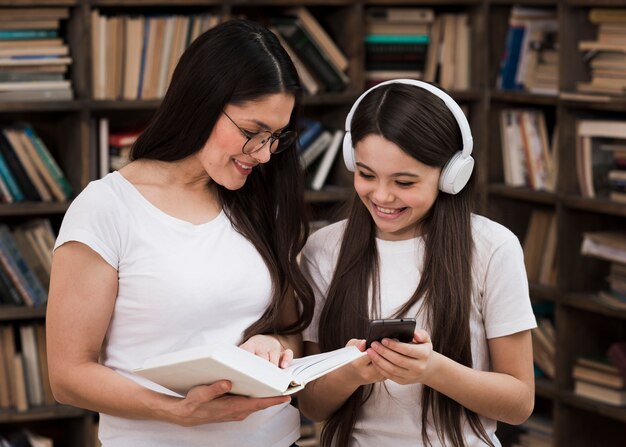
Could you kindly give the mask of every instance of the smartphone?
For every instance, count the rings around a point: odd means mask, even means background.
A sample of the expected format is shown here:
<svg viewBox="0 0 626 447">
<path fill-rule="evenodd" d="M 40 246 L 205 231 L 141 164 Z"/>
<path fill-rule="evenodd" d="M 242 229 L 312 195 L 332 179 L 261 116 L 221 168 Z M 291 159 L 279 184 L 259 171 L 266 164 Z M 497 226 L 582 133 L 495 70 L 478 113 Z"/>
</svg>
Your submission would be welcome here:
<svg viewBox="0 0 626 447">
<path fill-rule="evenodd" d="M 384 338 L 396 339 L 401 342 L 408 343 L 412 342 L 416 324 L 415 318 L 402 318 L 400 319 L 378 319 L 370 321 L 366 341 L 366 348 L 370 347 L 372 342 L 381 340 Z"/>
</svg>

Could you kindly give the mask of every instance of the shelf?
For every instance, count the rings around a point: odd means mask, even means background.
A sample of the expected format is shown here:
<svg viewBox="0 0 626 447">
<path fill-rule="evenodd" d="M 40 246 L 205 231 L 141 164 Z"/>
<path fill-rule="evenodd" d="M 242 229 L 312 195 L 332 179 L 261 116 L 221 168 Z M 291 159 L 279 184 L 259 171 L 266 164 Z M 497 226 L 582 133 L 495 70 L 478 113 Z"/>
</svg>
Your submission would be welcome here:
<svg viewBox="0 0 626 447">
<path fill-rule="evenodd" d="M 579 196 L 569 195 L 565 195 L 562 200 L 564 206 L 585 211 L 593 212 L 623 217 L 626 217 L 626 205 L 618 202 L 603 198 L 584 198 Z"/>
<path fill-rule="evenodd" d="M 16 216 L 39 215 L 47 215 L 62 214 L 66 212 L 70 204 L 66 202 L 30 202 L 26 203 L 0 204 L 0 217 Z"/>
<path fill-rule="evenodd" d="M 553 399 L 557 397 L 558 391 L 553 381 L 549 379 L 545 378 L 535 378 L 535 388 L 536 394 L 544 398 Z"/>
<path fill-rule="evenodd" d="M 309 190 L 305 191 L 305 201 L 309 203 L 315 203 L 332 202 L 343 201 L 349 199 L 353 196 L 354 192 L 352 188 L 333 187 L 325 190 L 319 191 L 315 191 Z"/>
<path fill-rule="evenodd" d="M 491 100 L 495 102 L 510 103 L 522 105 L 535 105 L 556 106 L 558 103 L 558 97 L 556 96 L 534 94 L 526 92 L 519 92 L 496 90 L 491 91 Z"/>
<path fill-rule="evenodd" d="M 493 196 L 497 196 L 519 200 L 551 205 L 555 205 L 557 201 L 557 197 L 554 193 L 545 191 L 536 191 L 528 188 L 516 187 L 512 187 L 502 184 L 490 184 L 488 187 L 488 193 Z"/>
<path fill-rule="evenodd" d="M 88 412 L 79 408 L 63 405 L 57 405 L 55 406 L 33 408 L 23 412 L 0 410 L 0 423 L 13 423 L 28 422 L 36 420 L 47 420 L 65 418 L 76 418 L 85 416 Z"/>
<path fill-rule="evenodd" d="M 22 101 L 8 102 L 0 101 L 0 113 L 31 112 L 42 112 L 77 111 L 81 110 L 83 107 L 83 102 L 78 100 L 68 100 L 64 101 Z"/>
<path fill-rule="evenodd" d="M 482 3 L 481 0 L 431 0 L 424 4 L 418 3 L 414 0 L 366 0 L 363 2 L 365 6 L 379 6 L 383 5 L 392 6 L 420 6 L 427 5 L 430 7 L 456 5 L 478 5 Z"/>
<path fill-rule="evenodd" d="M 21 7 L 44 6 L 75 6 L 79 4 L 79 0 L 0 0 L 0 7 Z"/>
<path fill-rule="evenodd" d="M 41 307 L 35 308 L 20 306 L 0 306 L 0 322 L 4 321 L 8 321 L 28 319 L 43 318 L 45 317 L 46 309 L 45 307 Z"/>
<path fill-rule="evenodd" d="M 123 7 L 146 6 L 169 6 L 173 7 L 196 6 L 218 6 L 224 3 L 223 1 L 215 0 L 176 0 L 175 4 L 170 0 L 88 0 L 89 4 L 95 7 Z"/>
<path fill-rule="evenodd" d="M 591 294 L 568 294 L 561 298 L 560 302 L 568 306 L 583 310 L 592 312 L 610 317 L 621 319 L 626 321 L 626 311 L 612 308 L 604 304 Z"/>
<path fill-rule="evenodd" d="M 622 422 L 626 422 L 626 408 L 622 407 L 613 406 L 582 397 L 577 395 L 572 391 L 563 391 L 559 393 L 559 397 L 563 403 L 594 413 Z"/>
<path fill-rule="evenodd" d="M 562 92 L 561 95 L 560 101 L 563 106 L 571 108 L 577 108 L 587 110 L 622 112 L 626 111 L 626 96 L 614 96 L 598 94 L 599 95 L 587 94 L 582 94 L 575 92 Z"/>
</svg>

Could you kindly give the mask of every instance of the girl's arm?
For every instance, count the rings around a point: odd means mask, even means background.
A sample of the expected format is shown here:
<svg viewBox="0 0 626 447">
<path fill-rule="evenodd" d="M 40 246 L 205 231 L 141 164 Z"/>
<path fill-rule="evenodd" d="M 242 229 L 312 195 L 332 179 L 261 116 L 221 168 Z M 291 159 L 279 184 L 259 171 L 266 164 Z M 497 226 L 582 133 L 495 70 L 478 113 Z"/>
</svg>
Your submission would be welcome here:
<svg viewBox="0 0 626 447">
<path fill-rule="evenodd" d="M 191 426 L 211 422 L 241 420 L 253 412 L 270 406 L 289 401 L 288 397 L 257 399 L 225 395 L 230 389 L 230 381 L 220 381 L 208 386 L 194 387 L 184 399 L 163 395 L 143 387 L 102 365 L 98 361 L 105 335 L 110 322 L 117 294 L 117 271 L 86 245 L 76 242 L 68 242 L 56 250 L 54 254 L 46 321 L 50 381 L 55 398 L 60 402 L 125 418 L 161 420 L 185 426 Z"/>
<path fill-rule="evenodd" d="M 382 343 L 374 343 L 368 353 L 373 363 L 386 378 L 401 384 L 422 383 L 448 396 L 467 408 L 483 416 L 515 425 L 523 423 L 531 414 L 534 406 L 534 383 L 531 336 L 529 330 L 488 340 L 489 352 L 493 371 L 479 371 L 460 364 L 434 351 L 427 332 L 417 330 L 414 339 L 415 344 L 407 344 L 384 338 Z"/>
<path fill-rule="evenodd" d="M 384 380 L 383 376 L 376 370 L 368 356 L 364 356 L 306 385 L 304 389 L 298 393 L 298 405 L 303 414 L 314 421 L 321 421 L 327 419 L 340 408 L 359 386 Z M 311 355 L 321 353 L 318 344 L 310 342 L 304 342 L 305 355 Z M 365 350 L 365 340 L 350 340 L 346 346 L 355 345 L 361 350 Z"/>
</svg>

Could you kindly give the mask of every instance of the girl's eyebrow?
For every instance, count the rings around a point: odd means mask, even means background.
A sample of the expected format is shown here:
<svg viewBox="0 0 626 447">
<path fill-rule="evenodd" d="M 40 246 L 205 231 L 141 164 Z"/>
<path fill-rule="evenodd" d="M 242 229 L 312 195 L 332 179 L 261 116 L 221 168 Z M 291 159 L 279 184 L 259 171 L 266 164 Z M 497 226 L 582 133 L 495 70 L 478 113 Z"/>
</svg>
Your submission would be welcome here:
<svg viewBox="0 0 626 447">
<path fill-rule="evenodd" d="M 414 173 L 408 172 L 399 172 L 391 174 L 393 177 L 397 177 L 406 176 L 411 177 L 418 178 L 421 176 L 419 175 Z M 357 162 L 356 165 L 362 168 L 372 172 L 376 172 L 375 171 L 362 162 Z"/>
</svg>

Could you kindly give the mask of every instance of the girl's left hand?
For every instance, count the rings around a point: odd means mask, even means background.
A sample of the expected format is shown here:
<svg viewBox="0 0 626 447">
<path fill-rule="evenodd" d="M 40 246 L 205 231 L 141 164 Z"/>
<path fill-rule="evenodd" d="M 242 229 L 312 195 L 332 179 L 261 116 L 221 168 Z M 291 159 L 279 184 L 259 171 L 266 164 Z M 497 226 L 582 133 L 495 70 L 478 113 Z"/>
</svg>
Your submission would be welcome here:
<svg viewBox="0 0 626 447">
<path fill-rule="evenodd" d="M 379 371 L 386 378 L 402 385 L 418 383 L 424 383 L 434 367 L 434 359 L 436 355 L 433 348 L 429 334 L 423 330 L 416 330 L 414 334 L 413 343 L 404 343 L 391 339 L 383 339 L 382 342 L 374 342 L 371 347 L 367 352 L 373 364 Z"/>
<path fill-rule="evenodd" d="M 293 359 L 293 351 L 290 349 L 285 349 L 277 338 L 269 335 L 256 335 L 251 337 L 239 347 L 267 360 L 276 365 L 282 368 L 288 367 L 291 363 Z"/>
</svg>

